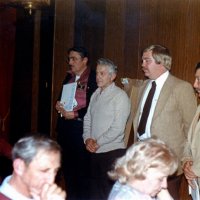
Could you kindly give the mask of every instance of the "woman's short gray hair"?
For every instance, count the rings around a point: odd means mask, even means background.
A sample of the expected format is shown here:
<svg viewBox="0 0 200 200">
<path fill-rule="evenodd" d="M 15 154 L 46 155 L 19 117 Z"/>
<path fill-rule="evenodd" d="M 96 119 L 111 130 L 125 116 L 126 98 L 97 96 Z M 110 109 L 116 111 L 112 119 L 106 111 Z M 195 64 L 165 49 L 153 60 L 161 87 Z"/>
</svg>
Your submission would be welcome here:
<svg viewBox="0 0 200 200">
<path fill-rule="evenodd" d="M 163 172 L 168 176 L 173 174 L 177 170 L 178 164 L 178 160 L 176 156 L 172 150 L 163 142 L 161 140 L 155 139 L 146 139 L 148 140 L 141 141 L 134 144 L 128 149 L 125 155 L 117 160 L 113 170 L 109 172 L 108 173 L 110 177 L 114 180 L 117 180 L 123 184 L 128 182 L 129 178 L 133 178 L 137 180 L 142 180 L 146 178 L 146 173 L 149 168 L 155 168 Z"/>
<path fill-rule="evenodd" d="M 12 159 L 14 160 L 18 158 L 22 159 L 27 165 L 31 162 L 39 151 L 42 150 L 49 152 L 61 152 L 61 149 L 57 142 L 44 135 L 37 133 L 36 133 L 33 135 L 27 136 L 20 139 L 14 146 L 12 152 Z"/>
<path fill-rule="evenodd" d="M 117 74 L 117 66 L 110 60 L 106 58 L 100 58 L 99 60 L 98 58 L 97 65 L 102 65 L 108 68 L 109 73 L 110 75 L 115 74 Z"/>
</svg>

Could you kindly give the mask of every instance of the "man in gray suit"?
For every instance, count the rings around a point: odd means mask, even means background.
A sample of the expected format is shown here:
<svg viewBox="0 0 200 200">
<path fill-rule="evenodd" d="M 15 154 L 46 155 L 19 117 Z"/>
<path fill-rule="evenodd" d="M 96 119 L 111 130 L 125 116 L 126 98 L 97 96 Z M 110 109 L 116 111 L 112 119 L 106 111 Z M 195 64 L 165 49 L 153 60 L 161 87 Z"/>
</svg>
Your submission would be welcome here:
<svg viewBox="0 0 200 200">
<path fill-rule="evenodd" d="M 177 155 L 179 159 L 179 165 L 177 173 L 173 176 L 168 179 L 168 184 L 169 190 L 175 200 L 179 200 L 179 192 L 182 175 L 181 161 L 184 146 L 183 145 L 186 140 L 189 127 L 195 113 L 197 107 L 197 103 L 193 88 L 190 84 L 171 75 L 169 71 L 171 69 L 171 65 L 172 59 L 170 55 L 169 51 L 166 47 L 159 45 L 152 45 L 146 48 L 143 52 L 142 59 L 142 69 L 144 74 L 149 80 L 144 81 L 144 85 L 140 89 L 138 103 L 136 114 L 134 121 L 134 141 L 142 140 L 151 137 L 156 137 L 164 141 L 168 145 L 172 148 Z M 146 125 L 141 133 L 139 126 L 141 117 L 143 114 L 143 108 L 149 92 L 151 88 L 152 82 L 155 82 L 156 87 L 155 91 L 148 116 L 146 121 Z"/>
</svg>

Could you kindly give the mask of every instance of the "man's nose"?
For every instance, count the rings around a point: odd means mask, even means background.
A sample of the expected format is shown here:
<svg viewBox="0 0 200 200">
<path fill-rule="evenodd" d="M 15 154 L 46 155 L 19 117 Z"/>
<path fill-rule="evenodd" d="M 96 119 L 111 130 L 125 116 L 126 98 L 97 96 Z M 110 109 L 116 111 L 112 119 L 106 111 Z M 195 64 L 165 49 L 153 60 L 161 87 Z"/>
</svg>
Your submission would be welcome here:
<svg viewBox="0 0 200 200">
<path fill-rule="evenodd" d="M 49 173 L 48 173 L 46 177 L 46 181 L 49 185 L 50 184 L 54 183 L 55 179 L 55 175 L 57 175 L 53 172 Z"/>
<path fill-rule="evenodd" d="M 69 65 L 72 65 L 73 61 L 72 59 L 69 59 L 69 63 L 68 61 Z"/>
<path fill-rule="evenodd" d="M 145 66 L 145 62 L 143 60 L 141 63 L 142 68 L 143 67 Z"/>
<path fill-rule="evenodd" d="M 96 74 L 96 79 L 99 79 L 100 77 L 100 75 Z"/>
<path fill-rule="evenodd" d="M 198 88 L 198 79 L 197 81 L 196 79 L 193 85 L 193 86 L 195 89 Z"/>
</svg>

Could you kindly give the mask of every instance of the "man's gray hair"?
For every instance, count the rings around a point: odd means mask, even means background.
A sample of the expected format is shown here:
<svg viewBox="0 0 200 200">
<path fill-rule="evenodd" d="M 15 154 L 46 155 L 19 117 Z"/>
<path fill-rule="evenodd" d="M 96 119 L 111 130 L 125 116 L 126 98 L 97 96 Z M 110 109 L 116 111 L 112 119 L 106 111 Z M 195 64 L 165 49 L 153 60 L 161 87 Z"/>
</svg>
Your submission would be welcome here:
<svg viewBox="0 0 200 200">
<path fill-rule="evenodd" d="M 108 68 L 109 73 L 110 75 L 115 74 L 117 74 L 117 66 L 110 60 L 106 58 L 100 58 L 99 60 L 98 58 L 97 65 L 102 65 Z"/>
<path fill-rule="evenodd" d="M 45 135 L 39 134 L 40 133 L 35 133 L 35 134 L 21 138 L 14 146 L 12 152 L 12 159 L 14 160 L 18 158 L 22 159 L 28 166 L 30 163 L 41 149 L 42 150 L 49 152 L 61 152 L 61 148 L 57 142 L 51 139 Z"/>
</svg>

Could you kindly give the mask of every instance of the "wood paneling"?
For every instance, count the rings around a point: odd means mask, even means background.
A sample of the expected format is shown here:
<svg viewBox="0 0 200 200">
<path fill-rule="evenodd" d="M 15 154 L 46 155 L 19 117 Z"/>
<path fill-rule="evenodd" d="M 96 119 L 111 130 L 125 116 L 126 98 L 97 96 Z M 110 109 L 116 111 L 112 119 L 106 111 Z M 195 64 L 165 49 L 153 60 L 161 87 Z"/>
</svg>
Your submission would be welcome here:
<svg viewBox="0 0 200 200">
<path fill-rule="evenodd" d="M 54 29 L 53 54 L 53 59 L 52 80 L 52 103 L 51 108 L 52 112 L 51 117 L 51 134 L 54 138 L 55 136 L 55 130 L 56 124 L 57 114 L 54 107 L 60 91 L 61 89 L 63 79 L 64 80 L 67 68 L 66 62 L 67 56 L 67 49 L 71 47 L 73 45 L 74 31 L 74 15 L 75 1 L 73 0 L 57 0 L 59 1 L 55 1 L 55 18 Z"/>
<path fill-rule="evenodd" d="M 114 1 L 116 0 L 107 0 L 106 3 L 106 17 L 105 30 L 104 51 L 104 56 L 112 60 L 118 67 L 118 73 L 117 82 L 120 82 L 120 77 L 122 77 L 124 73 L 124 63 L 125 57 L 124 53 L 125 41 L 125 17 L 126 1 L 122 0 Z"/>
<path fill-rule="evenodd" d="M 104 52 L 104 32 L 105 26 L 106 0 L 97 1 L 85 0 L 76 0 L 75 19 L 75 23 L 74 44 L 79 46 L 83 46 L 88 49 L 89 53 L 89 58 L 91 58 L 89 63 L 90 67 L 94 69 L 96 68 L 96 63 L 97 59 L 103 56 Z"/>
</svg>

